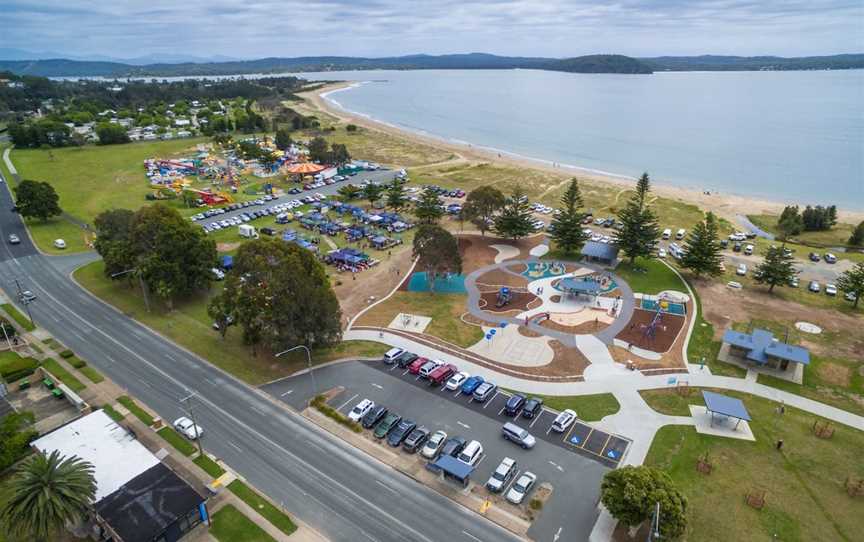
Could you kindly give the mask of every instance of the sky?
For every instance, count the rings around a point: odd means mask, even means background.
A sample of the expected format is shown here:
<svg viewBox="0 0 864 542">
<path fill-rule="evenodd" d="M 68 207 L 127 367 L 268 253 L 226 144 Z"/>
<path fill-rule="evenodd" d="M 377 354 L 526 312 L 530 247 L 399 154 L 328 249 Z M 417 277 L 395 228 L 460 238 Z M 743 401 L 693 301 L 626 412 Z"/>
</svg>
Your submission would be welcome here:
<svg viewBox="0 0 864 542">
<path fill-rule="evenodd" d="M 389 56 L 418 53 L 437 54 L 467 52 L 485 52 L 504 55 L 566 57 L 598 53 L 613 53 L 640 56 L 716 54 L 797 56 L 864 52 L 864 0 L 621 0 L 613 2 L 585 0 L 135 0 L 0 0 L 1 48 L 57 53 L 71 57 L 92 56 L 133 58 L 147 55 L 250 58 L 320 55 Z"/>
</svg>

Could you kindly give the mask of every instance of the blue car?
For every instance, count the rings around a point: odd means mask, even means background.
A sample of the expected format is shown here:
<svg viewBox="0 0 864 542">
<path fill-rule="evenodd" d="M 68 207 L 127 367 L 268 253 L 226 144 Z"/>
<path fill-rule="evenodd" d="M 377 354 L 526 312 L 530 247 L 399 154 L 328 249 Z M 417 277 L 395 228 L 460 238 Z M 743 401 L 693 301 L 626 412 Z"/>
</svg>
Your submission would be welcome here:
<svg viewBox="0 0 864 542">
<path fill-rule="evenodd" d="M 480 376 L 471 376 L 464 382 L 461 388 L 461 392 L 464 394 L 473 394 L 477 387 L 484 382 L 484 378 Z"/>
</svg>

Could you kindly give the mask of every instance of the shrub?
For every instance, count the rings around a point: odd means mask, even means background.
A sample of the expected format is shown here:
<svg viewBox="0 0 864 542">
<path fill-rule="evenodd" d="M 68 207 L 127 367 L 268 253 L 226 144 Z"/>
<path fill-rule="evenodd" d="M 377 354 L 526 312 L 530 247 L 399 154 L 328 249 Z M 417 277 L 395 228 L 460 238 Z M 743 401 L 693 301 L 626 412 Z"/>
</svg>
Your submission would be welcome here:
<svg viewBox="0 0 864 542">
<path fill-rule="evenodd" d="M 5 381 L 10 383 L 26 377 L 32 374 L 38 365 L 38 361 L 32 358 L 26 357 L 19 357 L 15 354 L 9 353 L 0 362 L 0 373 Z"/>
<path fill-rule="evenodd" d="M 542 508 L 543 507 L 543 503 L 540 499 L 534 498 L 529 502 L 529 507 L 533 510 L 538 510 Z"/>
<path fill-rule="evenodd" d="M 349 132 L 356 132 L 358 131 L 358 127 L 356 125 L 352 124 L 348 124 L 346 127 L 346 131 Z"/>
<path fill-rule="evenodd" d="M 72 358 L 74 356 L 74 352 L 70 349 L 66 349 L 62 351 L 59 354 L 60 357 L 66 359 Z"/>
<path fill-rule="evenodd" d="M 81 369 L 87 365 L 86 361 L 81 359 L 76 356 L 69 357 L 71 358 L 66 358 L 71 366 L 77 369 Z"/>
<path fill-rule="evenodd" d="M 128 396 L 121 396 L 117 398 L 117 402 L 122 405 L 146 425 L 151 427 L 154 422 L 153 417 L 139 406 Z"/>
<path fill-rule="evenodd" d="M 329 418 L 357 433 L 361 433 L 362 429 L 361 425 L 349 419 L 333 408 L 327 405 L 325 396 L 322 394 L 317 396 L 311 401 L 311 405 Z"/>
</svg>

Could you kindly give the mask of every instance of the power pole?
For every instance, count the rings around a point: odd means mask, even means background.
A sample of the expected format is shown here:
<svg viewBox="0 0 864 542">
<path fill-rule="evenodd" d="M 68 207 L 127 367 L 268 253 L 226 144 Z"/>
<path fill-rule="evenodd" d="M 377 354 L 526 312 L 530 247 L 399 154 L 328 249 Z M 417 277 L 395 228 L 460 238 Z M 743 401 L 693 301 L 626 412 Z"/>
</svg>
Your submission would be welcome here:
<svg viewBox="0 0 864 542">
<path fill-rule="evenodd" d="M 201 435 L 194 414 L 194 409 L 192 406 L 191 399 L 197 395 L 193 392 L 185 397 L 180 399 L 180 401 L 192 421 L 196 436 L 196 441 L 199 451 L 199 455 L 204 456 L 201 440 Z"/>
</svg>

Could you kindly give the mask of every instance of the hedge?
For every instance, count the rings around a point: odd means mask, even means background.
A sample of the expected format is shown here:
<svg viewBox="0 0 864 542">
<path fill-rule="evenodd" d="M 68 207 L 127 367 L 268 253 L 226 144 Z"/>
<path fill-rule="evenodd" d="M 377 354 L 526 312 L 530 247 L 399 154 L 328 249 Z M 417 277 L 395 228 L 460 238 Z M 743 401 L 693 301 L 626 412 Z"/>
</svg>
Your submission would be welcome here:
<svg viewBox="0 0 864 542">
<path fill-rule="evenodd" d="M 153 417 L 139 406 L 128 396 L 121 396 L 117 398 L 117 402 L 123 406 L 148 426 L 152 426 L 154 422 Z"/>
<path fill-rule="evenodd" d="M 20 357 L 10 352 L 5 354 L 0 361 L 0 374 L 7 383 L 11 383 L 31 375 L 35 370 L 38 365 L 38 361 L 32 358 L 26 357 Z"/>
<path fill-rule="evenodd" d="M 76 356 L 69 357 L 71 358 L 66 358 L 69 364 L 76 369 L 80 369 L 86 366 L 87 362 L 81 359 Z"/>
<path fill-rule="evenodd" d="M 312 400 L 311 405 L 328 417 L 340 424 L 350 429 L 356 433 L 359 433 L 363 430 L 360 424 L 351 420 L 327 404 L 325 396 L 322 394 L 317 396 Z"/>
<path fill-rule="evenodd" d="M 75 355 L 73 351 L 69 349 L 65 349 L 59 353 L 59 356 L 65 359 L 71 358 Z"/>
</svg>

